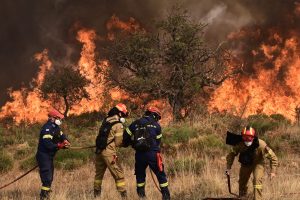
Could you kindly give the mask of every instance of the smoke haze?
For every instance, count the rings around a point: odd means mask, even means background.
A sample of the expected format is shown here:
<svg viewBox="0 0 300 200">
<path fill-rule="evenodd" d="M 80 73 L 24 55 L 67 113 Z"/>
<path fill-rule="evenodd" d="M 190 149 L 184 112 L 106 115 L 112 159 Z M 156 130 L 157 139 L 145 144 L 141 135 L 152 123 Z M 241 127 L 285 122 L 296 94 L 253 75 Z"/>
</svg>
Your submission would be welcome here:
<svg viewBox="0 0 300 200">
<path fill-rule="evenodd" d="M 46 48 L 49 50 L 49 58 L 55 63 L 68 64 L 77 62 L 79 57 L 81 47 L 76 38 L 76 32 L 79 27 L 83 27 L 92 28 L 96 30 L 98 36 L 105 36 L 106 32 L 105 24 L 113 14 L 126 21 L 131 17 L 139 21 L 143 27 L 151 27 L 154 20 L 166 15 L 174 3 L 173 0 L 87 0 L 17 0 L 13 1 L 9 0 L 1 0 L 0 13 L 0 106 L 4 104 L 7 100 L 7 88 L 11 87 L 15 89 L 21 88 L 22 84 L 27 85 L 35 74 L 38 69 L 38 65 L 33 58 L 34 54 L 41 51 Z M 192 17 L 199 22 L 208 23 L 206 35 L 209 42 L 216 43 L 226 40 L 229 33 L 239 30 L 243 27 L 255 25 L 264 26 L 275 26 L 280 27 L 282 31 L 289 30 L 291 26 L 297 26 L 299 19 L 294 21 L 287 17 L 282 17 L 290 13 L 291 16 L 296 5 L 300 5 L 298 1 L 292 0 L 181 0 L 182 5 L 189 10 Z M 299 12 L 293 14 L 299 16 L 300 10 Z"/>
</svg>

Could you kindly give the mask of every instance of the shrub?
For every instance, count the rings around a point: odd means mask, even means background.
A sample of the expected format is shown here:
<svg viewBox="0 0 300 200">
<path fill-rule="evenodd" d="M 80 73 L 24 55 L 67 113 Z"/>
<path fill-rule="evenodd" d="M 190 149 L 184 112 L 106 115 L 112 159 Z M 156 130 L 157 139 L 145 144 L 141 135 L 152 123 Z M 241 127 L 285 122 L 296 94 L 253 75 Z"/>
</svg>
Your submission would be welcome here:
<svg viewBox="0 0 300 200">
<path fill-rule="evenodd" d="M 194 144 L 192 144 L 192 148 L 197 149 L 195 150 L 203 151 L 205 149 L 224 149 L 226 148 L 226 144 L 224 140 L 223 142 L 223 139 L 216 135 L 212 134 L 211 135 L 207 135 L 202 137 Z"/>
<path fill-rule="evenodd" d="M 82 150 L 78 151 L 74 150 L 64 150 L 58 152 L 54 160 L 55 166 L 58 168 L 67 170 L 71 170 L 76 169 L 80 167 L 86 163 L 92 156 L 93 155 L 93 151 L 89 150 Z"/>
<path fill-rule="evenodd" d="M 24 149 L 19 149 L 15 151 L 14 155 L 14 159 L 17 159 L 18 160 L 23 158 L 29 155 L 32 151 L 30 148 L 26 148 Z"/>
<path fill-rule="evenodd" d="M 254 127 L 257 133 L 259 134 L 263 134 L 268 131 L 274 130 L 275 128 L 279 127 L 280 123 L 277 121 L 273 119 L 267 115 L 263 114 L 260 114 L 256 115 L 250 115 L 248 118 L 248 124 L 253 127 Z"/>
<path fill-rule="evenodd" d="M 0 152 L 0 173 L 3 173 L 9 171 L 13 166 L 13 161 L 11 157 L 12 156 L 10 156 L 4 152 Z"/>
<path fill-rule="evenodd" d="M 26 159 L 20 163 L 20 169 L 24 170 L 28 170 L 32 168 L 36 165 L 37 165 L 37 162 L 35 156 L 32 156 Z"/>
<path fill-rule="evenodd" d="M 170 145 L 176 143 L 186 143 L 188 142 L 190 138 L 194 138 L 194 137 L 198 136 L 198 131 L 195 129 L 187 125 L 183 125 L 179 127 L 170 127 L 165 129 L 164 131 L 165 135 L 163 137 L 162 142 L 167 145 Z"/>
<path fill-rule="evenodd" d="M 168 170 L 168 174 L 170 175 L 174 175 L 178 173 L 187 172 L 191 172 L 195 174 L 199 174 L 202 172 L 205 165 L 205 162 L 202 160 L 198 160 L 191 158 L 185 158 L 181 159 L 178 159 L 169 164 Z"/>
</svg>

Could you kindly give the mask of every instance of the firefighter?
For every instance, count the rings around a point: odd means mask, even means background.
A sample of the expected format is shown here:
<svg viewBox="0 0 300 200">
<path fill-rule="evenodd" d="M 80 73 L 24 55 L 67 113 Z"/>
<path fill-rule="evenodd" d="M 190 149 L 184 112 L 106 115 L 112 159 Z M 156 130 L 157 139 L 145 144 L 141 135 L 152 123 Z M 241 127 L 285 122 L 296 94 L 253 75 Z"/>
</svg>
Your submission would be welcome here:
<svg viewBox="0 0 300 200">
<path fill-rule="evenodd" d="M 49 195 L 53 178 L 54 169 L 53 162 L 54 156 L 59 149 L 69 148 L 70 144 L 65 135 L 60 129 L 60 125 L 62 124 L 62 120 L 65 116 L 55 109 L 52 109 L 48 114 L 48 120 L 46 124 L 42 128 L 40 132 L 39 142 L 36 157 L 38 164 L 39 168 L 39 172 L 42 184 L 40 195 L 40 200 L 46 200 L 51 199 Z"/>
<path fill-rule="evenodd" d="M 126 107 L 126 105 L 119 103 L 109 111 L 106 117 L 103 121 L 96 140 L 96 147 L 97 145 L 96 154 L 96 160 L 95 164 L 96 172 L 94 183 L 94 198 L 100 197 L 101 193 L 101 187 L 104 175 L 107 167 L 115 181 L 116 187 L 122 198 L 125 199 L 127 198 L 127 194 L 125 184 L 124 174 L 123 170 L 119 164 L 117 158 L 117 148 L 122 146 L 123 134 L 124 129 L 122 124 L 125 122 L 125 118 L 129 115 Z"/>
<path fill-rule="evenodd" d="M 149 165 L 150 168 L 155 174 L 159 182 L 163 200 L 170 200 L 170 193 L 168 187 L 168 182 L 167 178 L 162 161 L 160 150 L 160 141 L 162 137 L 161 127 L 158 122 L 161 118 L 161 113 L 158 108 L 152 106 L 147 108 L 145 112 L 143 117 L 135 121 L 125 130 L 124 135 L 124 146 L 132 145 L 136 152 L 135 155 L 135 164 L 136 186 L 137 193 L 140 198 L 146 198 L 145 189 L 146 169 Z M 144 132 L 140 133 L 142 129 Z M 140 134 L 140 136 L 137 135 Z"/>
<path fill-rule="evenodd" d="M 239 176 L 239 193 L 240 197 L 245 197 L 247 194 L 247 184 L 251 174 L 252 172 L 253 174 L 254 200 L 262 200 L 263 179 L 264 173 L 264 162 L 265 158 L 269 159 L 271 168 L 270 178 L 273 179 L 275 176 L 275 172 L 278 162 L 276 155 L 266 143 L 266 142 L 260 139 L 256 136 L 254 128 L 247 126 L 242 132 L 242 141 L 235 145 L 227 156 L 227 169 L 225 173 L 229 175 L 231 167 L 234 161 L 235 156 L 239 155 L 239 161 L 241 165 Z"/>
</svg>

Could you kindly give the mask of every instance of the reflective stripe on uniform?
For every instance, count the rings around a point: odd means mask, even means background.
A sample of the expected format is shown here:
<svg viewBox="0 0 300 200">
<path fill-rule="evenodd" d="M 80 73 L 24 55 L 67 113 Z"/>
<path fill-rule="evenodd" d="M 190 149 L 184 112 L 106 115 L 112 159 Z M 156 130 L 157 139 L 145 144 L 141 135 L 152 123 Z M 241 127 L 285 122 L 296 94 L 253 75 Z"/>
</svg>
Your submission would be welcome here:
<svg viewBox="0 0 300 200">
<path fill-rule="evenodd" d="M 126 128 L 126 132 L 131 136 L 132 136 L 132 133 L 129 128 Z"/>
<path fill-rule="evenodd" d="M 261 185 L 254 185 L 254 188 L 257 189 L 262 189 L 263 186 Z"/>
<path fill-rule="evenodd" d="M 144 187 L 145 186 L 145 182 L 141 183 L 137 183 L 137 187 Z"/>
<path fill-rule="evenodd" d="M 53 136 L 49 134 L 44 135 L 42 138 L 45 139 L 53 139 Z"/>
<path fill-rule="evenodd" d="M 102 183 L 102 180 L 94 180 L 94 186 L 97 187 L 101 187 Z"/>
<path fill-rule="evenodd" d="M 101 181 L 103 180 L 94 180 L 94 183 L 98 184 L 103 182 Z"/>
<path fill-rule="evenodd" d="M 46 191 L 50 191 L 50 189 L 51 188 L 47 187 L 44 186 L 40 189 Z"/>
<path fill-rule="evenodd" d="M 167 187 L 168 186 L 168 182 L 162 184 L 160 184 L 160 187 Z"/>
<path fill-rule="evenodd" d="M 119 187 L 125 186 L 125 182 L 123 181 L 119 182 L 116 182 L 116 186 Z"/>
<path fill-rule="evenodd" d="M 162 136 L 162 134 L 159 135 L 158 136 L 157 134 L 156 139 L 160 139 Z"/>
</svg>

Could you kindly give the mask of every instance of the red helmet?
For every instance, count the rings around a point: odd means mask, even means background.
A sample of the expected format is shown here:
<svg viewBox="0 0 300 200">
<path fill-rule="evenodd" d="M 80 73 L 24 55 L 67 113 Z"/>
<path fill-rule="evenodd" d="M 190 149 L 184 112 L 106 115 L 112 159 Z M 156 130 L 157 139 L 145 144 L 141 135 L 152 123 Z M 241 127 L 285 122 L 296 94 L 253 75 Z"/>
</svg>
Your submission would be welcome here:
<svg viewBox="0 0 300 200">
<path fill-rule="evenodd" d="M 251 127 L 245 127 L 241 134 L 244 141 L 252 141 L 254 139 L 255 135 L 255 129 Z"/>
<path fill-rule="evenodd" d="M 115 107 L 126 116 L 128 116 L 128 111 L 126 105 L 122 103 L 118 103 Z"/>
<path fill-rule="evenodd" d="M 153 113 L 154 113 L 158 115 L 159 119 L 161 118 L 161 112 L 160 111 L 157 107 L 153 106 L 149 106 L 146 110 L 147 113 L 147 111 Z"/>
<path fill-rule="evenodd" d="M 51 109 L 48 113 L 48 117 L 51 117 L 63 119 L 64 117 L 64 115 L 57 110 L 53 108 L 54 109 Z"/>
</svg>

